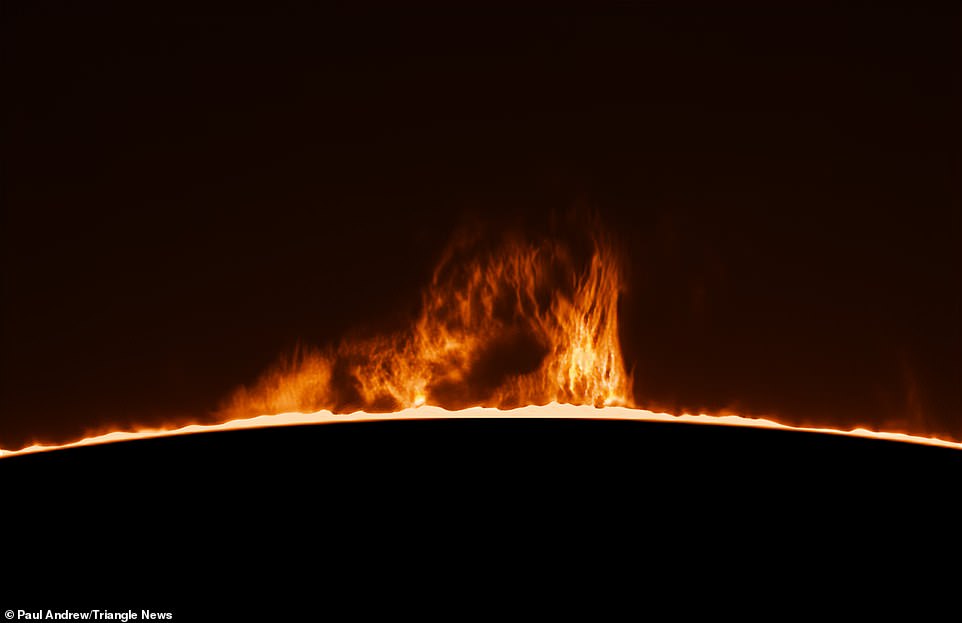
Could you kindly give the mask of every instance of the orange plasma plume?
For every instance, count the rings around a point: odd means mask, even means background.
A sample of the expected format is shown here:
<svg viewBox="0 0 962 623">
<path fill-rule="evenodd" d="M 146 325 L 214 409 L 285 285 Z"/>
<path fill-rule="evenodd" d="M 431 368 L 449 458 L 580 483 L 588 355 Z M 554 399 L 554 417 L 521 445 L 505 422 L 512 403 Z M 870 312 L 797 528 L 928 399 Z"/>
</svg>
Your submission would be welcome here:
<svg viewBox="0 0 962 623">
<path fill-rule="evenodd" d="M 571 249 L 551 240 L 536 244 L 509 237 L 499 247 L 478 250 L 479 240 L 462 241 L 448 249 L 423 296 L 420 314 L 410 331 L 346 342 L 326 352 L 299 352 L 292 360 L 268 373 L 255 387 L 238 391 L 227 409 L 232 418 L 292 411 L 311 412 L 326 409 L 336 412 L 366 411 L 387 412 L 428 404 L 454 408 L 489 406 L 503 409 L 554 402 L 592 406 L 631 405 L 631 389 L 619 343 L 617 317 L 618 295 L 622 288 L 621 268 L 613 250 L 598 236 L 592 236 L 580 258 Z"/>
</svg>

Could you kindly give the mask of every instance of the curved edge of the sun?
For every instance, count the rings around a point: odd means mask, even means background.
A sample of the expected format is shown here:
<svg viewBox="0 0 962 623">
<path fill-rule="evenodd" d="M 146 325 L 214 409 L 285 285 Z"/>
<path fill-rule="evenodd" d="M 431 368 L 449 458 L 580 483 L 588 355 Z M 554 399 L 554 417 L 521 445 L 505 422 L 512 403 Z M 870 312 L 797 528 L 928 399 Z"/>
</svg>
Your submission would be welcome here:
<svg viewBox="0 0 962 623">
<path fill-rule="evenodd" d="M 0 450 L 0 458 L 79 447 L 135 440 L 175 436 L 188 434 L 301 425 L 416 420 L 493 419 L 559 419 L 582 420 L 616 420 L 646 422 L 681 423 L 772 429 L 896 441 L 962 450 L 962 442 L 897 432 L 875 431 L 864 428 L 841 429 L 787 425 L 770 419 L 730 415 L 687 414 L 675 415 L 622 406 L 595 407 L 590 405 L 579 405 L 551 403 L 546 405 L 535 405 L 506 410 L 490 407 L 474 407 L 453 411 L 436 406 L 424 405 L 389 413 L 369 413 L 361 411 L 347 414 L 337 414 L 324 410 L 312 413 L 293 412 L 236 419 L 217 424 L 194 424 L 168 429 L 145 429 L 134 431 L 115 431 L 57 445 L 34 444 L 17 450 Z"/>
</svg>

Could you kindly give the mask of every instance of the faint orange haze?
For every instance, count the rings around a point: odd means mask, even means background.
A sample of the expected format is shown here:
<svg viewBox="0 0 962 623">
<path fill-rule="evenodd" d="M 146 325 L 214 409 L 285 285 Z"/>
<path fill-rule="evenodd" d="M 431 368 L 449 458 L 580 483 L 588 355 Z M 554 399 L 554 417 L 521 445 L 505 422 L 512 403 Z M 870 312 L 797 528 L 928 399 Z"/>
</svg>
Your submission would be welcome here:
<svg viewBox="0 0 962 623">
<path fill-rule="evenodd" d="M 618 298 L 623 286 L 623 269 L 611 242 L 595 227 L 582 245 L 568 245 L 549 239 L 533 241 L 516 235 L 502 237 L 495 245 L 477 236 L 464 235 L 447 249 L 422 296 L 420 313 L 411 328 L 398 333 L 347 341 L 323 351 L 302 349 L 264 375 L 254 386 L 237 390 L 225 409 L 228 418 L 290 412 L 312 412 L 325 409 L 341 414 L 355 411 L 388 412 L 428 404 L 454 409 L 481 406 L 506 409 L 554 402 L 579 405 L 632 405 L 631 385 L 619 345 Z"/>
</svg>

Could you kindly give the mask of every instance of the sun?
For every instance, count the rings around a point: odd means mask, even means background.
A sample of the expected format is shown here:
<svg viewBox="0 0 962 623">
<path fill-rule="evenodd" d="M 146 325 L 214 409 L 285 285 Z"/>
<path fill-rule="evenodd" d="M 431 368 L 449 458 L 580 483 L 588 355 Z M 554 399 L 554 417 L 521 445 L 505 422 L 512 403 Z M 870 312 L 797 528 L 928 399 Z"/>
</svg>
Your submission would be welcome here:
<svg viewBox="0 0 962 623">
<path fill-rule="evenodd" d="M 557 239 L 505 236 L 495 243 L 467 235 L 457 239 L 446 250 L 422 295 L 420 311 L 407 329 L 391 334 L 350 339 L 324 349 L 300 349 L 270 369 L 249 387 L 238 388 L 218 414 L 219 423 L 126 431 L 109 431 L 60 445 L 34 445 L 14 451 L 0 451 L 4 456 L 125 440 L 247 428 L 344 422 L 459 418 L 597 419 L 673 422 L 780 429 L 878 438 L 962 449 L 962 443 L 892 431 L 799 427 L 778 422 L 776 417 L 698 414 L 671 415 L 638 408 L 619 341 L 618 300 L 624 286 L 621 256 L 601 230 L 587 228 L 581 245 L 568 245 Z"/>
</svg>

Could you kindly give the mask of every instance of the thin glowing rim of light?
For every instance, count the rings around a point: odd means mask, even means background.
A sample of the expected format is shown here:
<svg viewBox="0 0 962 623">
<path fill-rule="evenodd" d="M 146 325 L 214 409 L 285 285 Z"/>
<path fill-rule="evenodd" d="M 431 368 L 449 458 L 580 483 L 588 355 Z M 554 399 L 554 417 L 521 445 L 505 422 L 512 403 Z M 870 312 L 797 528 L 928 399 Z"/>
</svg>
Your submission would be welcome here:
<svg viewBox="0 0 962 623">
<path fill-rule="evenodd" d="M 135 431 L 116 431 L 89 437 L 68 443 L 51 445 L 36 444 L 17 450 L 0 450 L 0 458 L 116 442 L 233 430 L 254 429 L 298 425 L 417 420 L 498 419 L 508 420 L 515 419 L 613 420 L 647 422 L 685 423 L 794 431 L 903 442 L 962 450 L 962 443 L 938 438 L 858 428 L 847 430 L 817 427 L 793 426 L 767 419 L 730 415 L 683 414 L 675 415 L 619 406 L 594 407 L 589 405 L 576 405 L 552 403 L 546 405 L 532 405 L 509 410 L 502 410 L 490 407 L 473 407 L 461 410 L 451 411 L 440 407 L 424 405 L 390 413 L 368 413 L 361 411 L 348 414 L 337 414 L 324 410 L 309 414 L 294 412 L 237 419 L 218 424 L 193 424 L 171 429 L 146 429 Z"/>
</svg>

